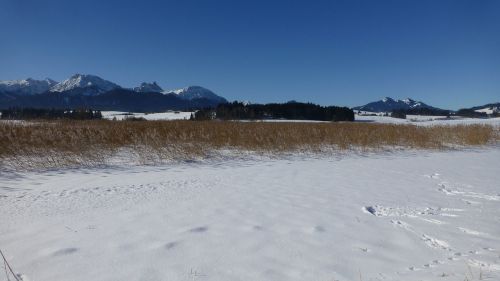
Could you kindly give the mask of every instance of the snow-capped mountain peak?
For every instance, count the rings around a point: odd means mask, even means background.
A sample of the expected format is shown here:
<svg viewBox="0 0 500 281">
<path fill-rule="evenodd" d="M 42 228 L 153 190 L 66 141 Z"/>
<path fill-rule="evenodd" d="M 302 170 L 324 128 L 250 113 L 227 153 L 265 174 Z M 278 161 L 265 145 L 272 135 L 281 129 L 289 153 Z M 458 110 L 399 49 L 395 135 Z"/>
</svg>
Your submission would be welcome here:
<svg viewBox="0 0 500 281">
<path fill-rule="evenodd" d="M 0 92 L 15 93 L 21 95 L 30 95 L 43 93 L 48 91 L 52 87 L 58 83 L 51 79 L 47 78 L 43 80 L 38 80 L 30 78 L 19 80 L 14 80 L 0 81 Z"/>
<path fill-rule="evenodd" d="M 177 95 L 179 95 L 186 91 L 187 88 L 182 88 L 180 89 L 172 90 L 167 93 L 173 93 Z"/>
<path fill-rule="evenodd" d="M 358 110 L 374 112 L 389 112 L 395 110 L 403 109 L 426 108 L 434 108 L 424 103 L 410 98 L 406 98 L 401 100 L 395 100 L 389 97 L 386 97 L 376 102 L 372 102 L 362 106 L 355 107 L 352 109 Z"/>
<path fill-rule="evenodd" d="M 144 82 L 140 84 L 140 86 L 134 88 L 134 91 L 139 92 L 159 92 L 159 93 L 163 92 L 163 90 L 156 82 L 150 83 Z"/>
<path fill-rule="evenodd" d="M 410 98 L 406 98 L 400 101 L 404 102 L 406 104 L 412 104 L 416 102 L 412 99 Z"/>
<path fill-rule="evenodd" d="M 52 87 L 50 91 L 55 92 L 63 92 L 80 88 L 93 88 L 88 90 L 83 94 L 90 95 L 99 94 L 105 92 L 118 88 L 122 88 L 119 85 L 103 79 L 97 76 L 93 75 L 76 74 Z"/>
<path fill-rule="evenodd" d="M 217 95 L 213 92 L 207 89 L 200 86 L 191 86 L 180 89 L 162 92 L 165 94 L 174 94 L 185 100 L 201 99 L 202 98 L 222 103 L 224 103 L 228 101 L 224 98 Z"/>
</svg>

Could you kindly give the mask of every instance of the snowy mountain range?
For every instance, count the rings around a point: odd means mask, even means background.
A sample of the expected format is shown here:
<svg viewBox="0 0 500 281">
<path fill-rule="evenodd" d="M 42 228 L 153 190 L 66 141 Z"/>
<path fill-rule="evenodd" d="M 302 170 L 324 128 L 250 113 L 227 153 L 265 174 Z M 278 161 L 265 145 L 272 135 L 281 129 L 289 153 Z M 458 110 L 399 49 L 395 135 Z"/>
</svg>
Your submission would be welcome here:
<svg viewBox="0 0 500 281">
<path fill-rule="evenodd" d="M 44 80 L 37 80 L 30 78 L 22 80 L 16 80 L 0 81 L 0 92 L 18 93 L 20 95 L 29 95 L 38 94 L 49 91 L 53 87 L 58 84 L 57 82 L 48 78 Z"/>
<path fill-rule="evenodd" d="M 14 80 L 0 81 L 0 109 L 11 107 L 64 108 L 90 107 L 98 109 L 146 112 L 167 110 L 172 109 L 178 110 L 211 107 L 227 102 L 227 100 L 208 89 L 198 86 L 190 86 L 175 90 L 165 90 L 156 82 L 144 82 L 133 88 L 124 88 L 117 84 L 94 75 L 84 74 L 76 74 L 61 82 L 58 82 L 48 78 L 41 80 L 29 78 L 21 80 Z M 351 108 L 355 110 L 374 112 L 389 112 L 402 109 L 422 109 L 441 110 L 410 98 L 399 100 L 386 97 L 378 101 L 372 102 L 365 105 Z M 500 110 L 500 103 L 493 103 L 482 106 L 472 107 L 471 110 L 488 114 L 498 114 Z"/>
<path fill-rule="evenodd" d="M 124 88 L 117 84 L 94 75 L 82 74 L 76 74 L 60 83 L 50 79 L 38 80 L 33 79 L 0 81 L 0 109 L 12 106 L 22 106 L 58 108 L 65 107 L 92 106 L 97 109 L 101 108 L 126 110 L 133 109 L 147 111 L 153 110 L 176 109 L 214 106 L 220 103 L 226 103 L 226 99 L 205 88 L 198 86 L 191 86 L 177 90 L 165 91 L 155 82 L 151 83 L 144 82 L 132 89 Z"/>
<path fill-rule="evenodd" d="M 372 112 L 390 112 L 394 110 L 407 109 L 411 109 L 426 108 L 435 109 L 435 108 L 424 103 L 420 101 L 416 101 L 410 98 L 408 98 L 401 100 L 395 100 L 389 97 L 386 97 L 378 101 L 372 102 L 362 106 L 358 106 L 353 108 L 355 110 L 367 111 Z"/>
</svg>

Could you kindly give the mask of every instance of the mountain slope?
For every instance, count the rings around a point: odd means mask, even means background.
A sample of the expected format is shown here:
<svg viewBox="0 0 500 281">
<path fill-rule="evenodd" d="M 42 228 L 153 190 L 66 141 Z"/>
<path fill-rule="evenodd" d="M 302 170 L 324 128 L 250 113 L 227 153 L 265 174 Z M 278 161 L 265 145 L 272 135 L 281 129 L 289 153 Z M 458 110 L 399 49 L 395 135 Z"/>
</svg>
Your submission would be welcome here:
<svg viewBox="0 0 500 281">
<path fill-rule="evenodd" d="M 14 93 L 20 95 L 28 95 L 39 94 L 47 91 L 58 83 L 53 80 L 48 78 L 44 80 L 37 80 L 30 78 L 27 79 L 19 80 L 14 80 L 0 81 L 0 92 L 5 93 Z"/>
<path fill-rule="evenodd" d="M 478 106 L 470 108 L 472 110 L 477 111 L 475 112 L 480 112 L 488 114 L 496 114 L 500 113 L 500 102 L 498 103 L 492 103 L 480 106 Z"/>
<path fill-rule="evenodd" d="M 361 106 L 353 107 L 354 110 L 368 111 L 373 112 L 389 112 L 395 110 L 407 109 L 411 109 L 426 108 L 435 109 L 435 108 L 426 104 L 425 103 L 408 98 L 401 100 L 395 100 L 389 97 L 386 97 L 381 100 L 369 103 L 365 105 Z"/>
<path fill-rule="evenodd" d="M 156 92 L 160 93 L 164 91 L 163 90 L 156 82 L 150 83 L 144 82 L 139 86 L 134 88 L 134 91 L 139 92 Z"/>
<path fill-rule="evenodd" d="M 120 86 L 112 82 L 103 79 L 94 75 L 90 75 L 76 74 L 54 86 L 49 90 L 52 92 L 64 92 L 76 89 L 85 89 L 84 91 L 80 91 L 81 94 L 86 95 L 97 95 L 114 89 L 121 88 Z"/>
<path fill-rule="evenodd" d="M 174 94 L 185 100 L 201 99 L 201 98 L 210 100 L 214 102 L 221 103 L 227 103 L 227 100 L 224 98 L 215 94 L 215 93 L 207 89 L 200 86 L 190 86 L 185 88 L 171 91 L 167 92 L 163 92 L 166 94 Z"/>
<path fill-rule="evenodd" d="M 218 104 L 228 102 L 225 98 L 219 96 L 207 89 L 199 86 L 191 86 L 175 91 L 165 92 L 156 82 L 150 83 L 145 82 L 133 89 L 126 89 L 114 83 L 93 75 L 76 74 L 59 83 L 49 79 L 43 80 L 35 80 L 31 79 L 10 81 L 0 81 L 0 109 L 12 107 L 57 108 L 65 109 L 82 107 L 105 110 L 118 110 L 127 111 L 150 112 L 169 110 L 198 109 L 217 106 Z"/>
<path fill-rule="evenodd" d="M 42 94 L 34 95 L 24 95 L 0 94 L 0 109 L 6 109 L 10 107 L 54 108 L 59 109 L 82 108 L 91 108 L 95 110 L 109 110 L 120 111 L 143 112 L 160 112 L 168 110 L 178 110 L 199 109 L 209 107 L 215 107 L 219 103 L 203 98 L 197 98 L 190 100 L 185 100 L 174 94 L 166 94 L 149 92 L 145 93 L 136 92 L 129 89 L 118 88 L 98 95 L 87 95 L 78 93 L 82 88 L 76 88 L 72 90 L 63 92 L 46 92 Z"/>
</svg>

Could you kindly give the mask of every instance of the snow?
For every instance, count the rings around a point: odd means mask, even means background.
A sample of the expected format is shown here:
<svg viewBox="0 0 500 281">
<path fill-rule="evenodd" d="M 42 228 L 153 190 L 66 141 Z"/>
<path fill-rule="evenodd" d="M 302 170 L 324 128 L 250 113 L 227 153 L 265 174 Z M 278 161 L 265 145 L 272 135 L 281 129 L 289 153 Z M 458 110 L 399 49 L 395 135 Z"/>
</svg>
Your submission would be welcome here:
<svg viewBox="0 0 500 281">
<path fill-rule="evenodd" d="M 163 90 L 156 82 L 150 83 L 144 82 L 140 84 L 140 86 L 134 88 L 134 91 L 139 92 L 159 92 L 159 93 L 163 92 Z"/>
<path fill-rule="evenodd" d="M 217 95 L 213 92 L 212 91 L 202 87 L 198 86 L 191 86 L 180 89 L 172 90 L 168 91 L 164 91 L 163 94 L 174 94 L 185 100 L 191 100 L 196 99 L 203 98 L 223 103 L 228 101 Z"/>
<path fill-rule="evenodd" d="M 373 111 L 378 112 L 387 112 L 392 111 L 398 109 L 403 109 L 426 108 L 431 108 L 430 106 L 420 101 L 416 101 L 410 98 L 400 99 L 395 100 L 389 97 L 386 97 L 378 101 L 371 102 L 362 106 L 358 106 L 353 108 L 355 110 Z"/>
<path fill-rule="evenodd" d="M 179 95 L 183 93 L 187 90 L 187 86 L 186 88 L 177 89 L 164 92 L 166 93 L 164 94 L 174 94 Z"/>
<path fill-rule="evenodd" d="M 402 100 L 401 101 L 407 104 L 411 104 L 415 102 L 415 101 L 410 98 L 406 98 Z"/>
<path fill-rule="evenodd" d="M 115 111 L 103 111 L 102 114 L 104 119 L 112 120 L 112 119 L 116 118 L 116 120 L 121 120 L 132 117 L 143 118 L 147 120 L 186 120 L 190 119 L 192 112 L 188 112 L 174 111 L 159 113 L 147 113 L 149 114 L 141 113 L 135 113 Z"/>
<path fill-rule="evenodd" d="M 93 169 L 57 170 L 44 172 L 2 173 L 0 177 L 0 210 L 2 217 L 0 244 L 13 270 L 32 280 L 337 280 L 464 280 L 465 275 L 470 280 L 500 280 L 500 192 L 498 166 L 500 146 L 481 149 L 438 152 L 416 151 L 317 158 L 292 157 L 288 158 L 175 164 L 160 166 L 140 166 Z"/>
<path fill-rule="evenodd" d="M 238 122 L 255 122 L 274 123 L 331 123 L 331 121 L 310 120 L 293 119 L 259 119 L 255 120 L 233 120 L 231 121 Z"/>
<path fill-rule="evenodd" d="M 485 113 L 489 115 L 496 113 L 500 111 L 499 107 L 487 107 L 480 109 L 474 111 L 478 112 Z"/>
<path fill-rule="evenodd" d="M 394 118 L 389 116 L 383 116 L 355 115 L 355 120 L 359 122 L 371 122 L 375 123 L 398 124 L 410 124 L 422 126 L 443 125 L 465 125 L 480 124 L 496 126 L 500 126 L 500 117 L 494 118 L 468 118 L 456 116 L 451 118 L 447 118 L 444 116 L 427 116 L 411 115 L 407 115 L 407 119 Z"/>
<path fill-rule="evenodd" d="M 76 74 L 67 79 L 53 86 L 51 89 L 52 92 L 62 92 L 70 90 L 77 88 L 84 88 L 92 86 L 95 86 L 100 92 L 104 92 L 112 90 L 120 87 L 120 86 L 111 82 L 94 75 L 88 75 Z"/>
<path fill-rule="evenodd" d="M 28 79 L 18 80 L 12 80 L 0 81 L 0 92 L 14 92 L 23 95 L 30 95 L 39 94 L 47 91 L 53 86 L 58 83 L 57 82 L 48 78 L 44 80 L 37 80 L 29 78 Z"/>
</svg>

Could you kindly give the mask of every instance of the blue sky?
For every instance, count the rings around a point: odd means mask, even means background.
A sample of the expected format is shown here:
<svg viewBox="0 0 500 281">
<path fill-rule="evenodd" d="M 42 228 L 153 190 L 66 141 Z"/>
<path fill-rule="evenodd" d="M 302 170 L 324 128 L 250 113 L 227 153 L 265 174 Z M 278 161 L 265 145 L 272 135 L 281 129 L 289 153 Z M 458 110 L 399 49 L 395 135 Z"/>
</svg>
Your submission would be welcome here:
<svg viewBox="0 0 500 281">
<path fill-rule="evenodd" d="M 408 0 L 250 1 L 226 0 L 130 1 L 4 0 L 0 0 L 0 80 L 34 77 L 62 80 L 75 73 L 95 74 L 126 87 L 132 87 L 143 81 L 157 81 L 165 90 L 191 85 L 202 85 L 231 100 L 249 100 L 255 102 L 309 101 L 326 105 L 359 105 L 388 96 L 399 98 L 411 97 L 440 107 L 453 109 L 496 101 L 500 101 L 500 0 Z"/>
</svg>

